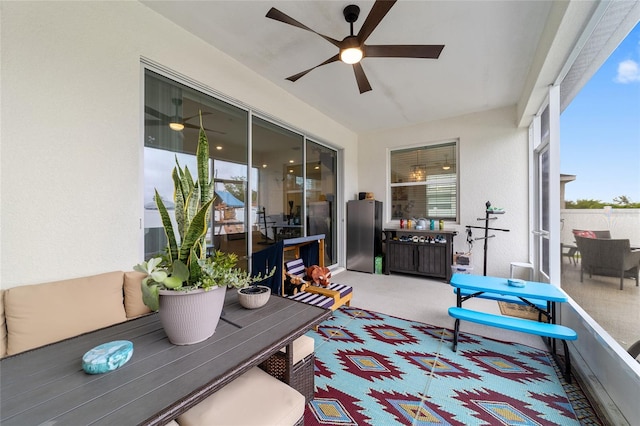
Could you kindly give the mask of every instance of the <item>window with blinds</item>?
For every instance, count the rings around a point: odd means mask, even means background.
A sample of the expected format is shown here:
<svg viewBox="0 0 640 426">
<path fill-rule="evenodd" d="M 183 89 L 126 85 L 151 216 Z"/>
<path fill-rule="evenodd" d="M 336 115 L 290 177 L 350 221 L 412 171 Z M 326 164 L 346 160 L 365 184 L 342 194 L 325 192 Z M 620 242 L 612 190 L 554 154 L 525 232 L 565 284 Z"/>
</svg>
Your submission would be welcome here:
<svg viewBox="0 0 640 426">
<path fill-rule="evenodd" d="M 390 169 L 392 220 L 416 218 L 440 219 L 456 221 L 458 217 L 457 202 L 458 185 L 457 172 L 457 141 L 408 149 L 395 150 L 390 152 Z"/>
</svg>

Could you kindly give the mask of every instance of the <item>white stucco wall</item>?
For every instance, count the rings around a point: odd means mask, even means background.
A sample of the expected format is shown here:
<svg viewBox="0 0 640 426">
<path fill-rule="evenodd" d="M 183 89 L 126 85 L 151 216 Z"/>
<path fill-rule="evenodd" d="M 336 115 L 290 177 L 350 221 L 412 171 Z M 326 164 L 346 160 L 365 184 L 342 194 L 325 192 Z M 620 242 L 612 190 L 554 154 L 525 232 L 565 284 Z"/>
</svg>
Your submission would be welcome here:
<svg viewBox="0 0 640 426">
<path fill-rule="evenodd" d="M 454 251 L 467 251 L 465 226 L 484 226 L 484 222 L 476 220 L 485 217 L 485 202 L 490 201 L 493 206 L 502 208 L 507 212 L 491 222 L 490 227 L 508 229 L 510 232 L 490 231 L 496 237 L 488 239 L 487 258 L 487 275 L 508 276 L 510 261 L 529 261 L 528 238 L 528 206 L 527 130 L 515 128 L 515 108 L 508 107 L 500 109 L 443 120 L 405 128 L 367 134 L 359 136 L 359 157 L 358 166 L 360 187 L 357 191 L 373 191 L 377 198 L 384 201 L 385 223 L 390 219 L 388 184 L 388 150 L 395 148 L 417 146 L 455 139 L 459 140 L 459 155 L 458 162 L 460 185 L 460 223 L 455 226 L 459 234 L 454 240 Z M 482 274 L 484 259 L 483 247 L 484 241 L 478 239 L 473 246 L 472 255 L 475 274 Z M 473 238 L 485 235 L 483 230 L 473 229 Z"/>
<path fill-rule="evenodd" d="M 575 239 L 572 232 L 573 229 L 590 230 L 609 230 L 613 239 L 629 239 L 632 246 L 636 247 L 640 247 L 640 209 L 612 209 L 608 210 L 602 209 L 563 209 L 561 212 L 562 225 L 561 238 L 562 243 L 571 245 L 575 243 Z"/>
<path fill-rule="evenodd" d="M 347 163 L 355 163 L 357 139 L 355 134 L 284 91 L 139 3 L 125 2 L 0 2 L 2 91 L 1 98 L 1 228 L 0 286 L 4 288 L 118 270 L 128 270 L 142 258 L 142 193 L 143 77 L 141 58 L 147 58 L 257 110 L 266 112 L 287 124 L 304 130 L 319 140 L 343 149 Z M 347 167 L 343 181 L 345 191 L 354 192 L 358 177 L 354 167 Z"/>
<path fill-rule="evenodd" d="M 387 149 L 459 138 L 459 150 L 461 219 L 455 250 L 466 250 L 464 225 L 483 225 L 475 219 L 484 216 L 484 203 L 488 200 L 508 211 L 492 224 L 512 231 L 489 239 L 488 274 L 507 275 L 509 262 L 528 260 L 526 130 L 515 128 L 515 108 L 506 108 L 405 128 L 367 134 L 359 137 L 138 2 L 1 2 L 0 7 L 2 30 L 1 179 L 0 196 L 2 200 L 1 224 L 0 281 L 2 288 L 117 270 L 127 270 L 142 258 L 142 196 L 143 74 L 141 58 L 158 63 L 247 106 L 266 113 L 321 140 L 343 150 L 343 174 L 338 182 L 346 200 L 361 191 L 375 191 L 377 198 L 386 201 Z M 475 273 L 482 273 L 482 241 L 477 241 L 473 249 Z M 344 223 L 340 223 L 339 234 L 344 236 Z M 480 230 L 474 230 L 474 236 L 482 235 Z"/>
</svg>

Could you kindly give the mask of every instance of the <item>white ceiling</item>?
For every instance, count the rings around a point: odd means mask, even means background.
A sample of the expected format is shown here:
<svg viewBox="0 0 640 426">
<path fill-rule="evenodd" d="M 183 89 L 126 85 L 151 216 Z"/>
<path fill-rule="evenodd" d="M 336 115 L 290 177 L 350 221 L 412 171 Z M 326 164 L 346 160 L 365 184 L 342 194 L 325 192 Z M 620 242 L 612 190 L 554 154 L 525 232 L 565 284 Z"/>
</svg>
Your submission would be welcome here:
<svg viewBox="0 0 640 426">
<path fill-rule="evenodd" d="M 373 90 L 360 95 L 351 66 L 338 61 L 314 70 L 294 83 L 284 79 L 321 63 L 337 53 L 337 48 L 317 35 L 265 17 L 272 6 L 316 31 L 340 41 L 349 34 L 349 25 L 344 19 L 342 9 L 349 4 L 357 4 L 361 9 L 360 17 L 354 25 L 354 33 L 358 32 L 374 1 L 342 1 L 143 1 L 145 5 L 161 14 L 355 132 L 365 132 L 399 127 L 516 104 L 525 91 L 525 83 L 551 7 L 550 1 L 398 1 L 367 40 L 367 44 L 445 44 L 439 59 L 365 58 L 362 64 Z"/>
</svg>

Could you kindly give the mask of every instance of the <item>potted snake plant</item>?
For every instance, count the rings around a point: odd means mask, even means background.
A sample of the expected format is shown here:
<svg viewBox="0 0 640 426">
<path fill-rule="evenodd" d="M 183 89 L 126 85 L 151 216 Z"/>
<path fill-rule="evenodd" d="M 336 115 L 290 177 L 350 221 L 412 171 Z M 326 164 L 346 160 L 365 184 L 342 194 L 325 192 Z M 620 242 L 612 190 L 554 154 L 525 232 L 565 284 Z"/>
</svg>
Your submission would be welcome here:
<svg viewBox="0 0 640 426">
<path fill-rule="evenodd" d="M 260 275 L 252 277 L 245 271 L 237 267 L 237 258 L 235 254 L 216 251 L 208 258 L 205 237 L 208 231 L 211 215 L 211 206 L 214 199 L 214 186 L 209 177 L 209 144 L 200 117 L 200 128 L 196 155 L 197 163 L 197 181 L 187 167 L 182 168 L 177 159 L 173 172 L 176 230 L 167 209 L 157 190 L 155 194 L 155 202 L 160 215 L 168 243 L 164 255 L 153 258 L 134 266 L 135 270 L 146 274 L 141 286 L 144 303 L 153 311 L 159 311 L 160 320 L 171 342 L 180 345 L 197 343 L 210 337 L 215 331 L 221 314 L 227 286 L 241 288 L 267 277 Z"/>
</svg>

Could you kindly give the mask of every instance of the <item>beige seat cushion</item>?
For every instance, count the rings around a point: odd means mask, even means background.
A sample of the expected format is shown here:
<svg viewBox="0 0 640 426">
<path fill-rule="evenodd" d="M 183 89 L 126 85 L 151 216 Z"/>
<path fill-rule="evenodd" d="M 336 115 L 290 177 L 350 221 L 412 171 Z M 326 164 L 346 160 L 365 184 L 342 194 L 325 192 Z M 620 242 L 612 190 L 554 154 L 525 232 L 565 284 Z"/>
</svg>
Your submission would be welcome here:
<svg viewBox="0 0 640 426">
<path fill-rule="evenodd" d="M 126 315 L 128 319 L 131 319 L 152 312 L 143 302 L 142 297 L 141 285 L 142 279 L 146 277 L 144 273 L 133 271 L 129 271 L 124 273 L 124 303 Z"/>
<path fill-rule="evenodd" d="M 247 426 L 294 425 L 304 415 L 305 399 L 302 394 L 258 368 L 254 367 L 185 413 L 178 417 L 177 421 L 180 426 L 212 426 L 219 425 L 229 426 L 238 425 Z"/>
<path fill-rule="evenodd" d="M 293 366 L 314 352 L 314 346 L 315 340 L 311 337 L 303 335 L 293 341 Z M 285 347 L 280 351 L 285 353 Z"/>
<path fill-rule="evenodd" d="M 117 271 L 103 274 L 42 284 L 16 287 L 8 289 L 4 293 L 8 343 L 7 353 L 10 355 L 121 322 L 126 321 L 123 299 L 123 284 L 124 272 Z"/>
</svg>

